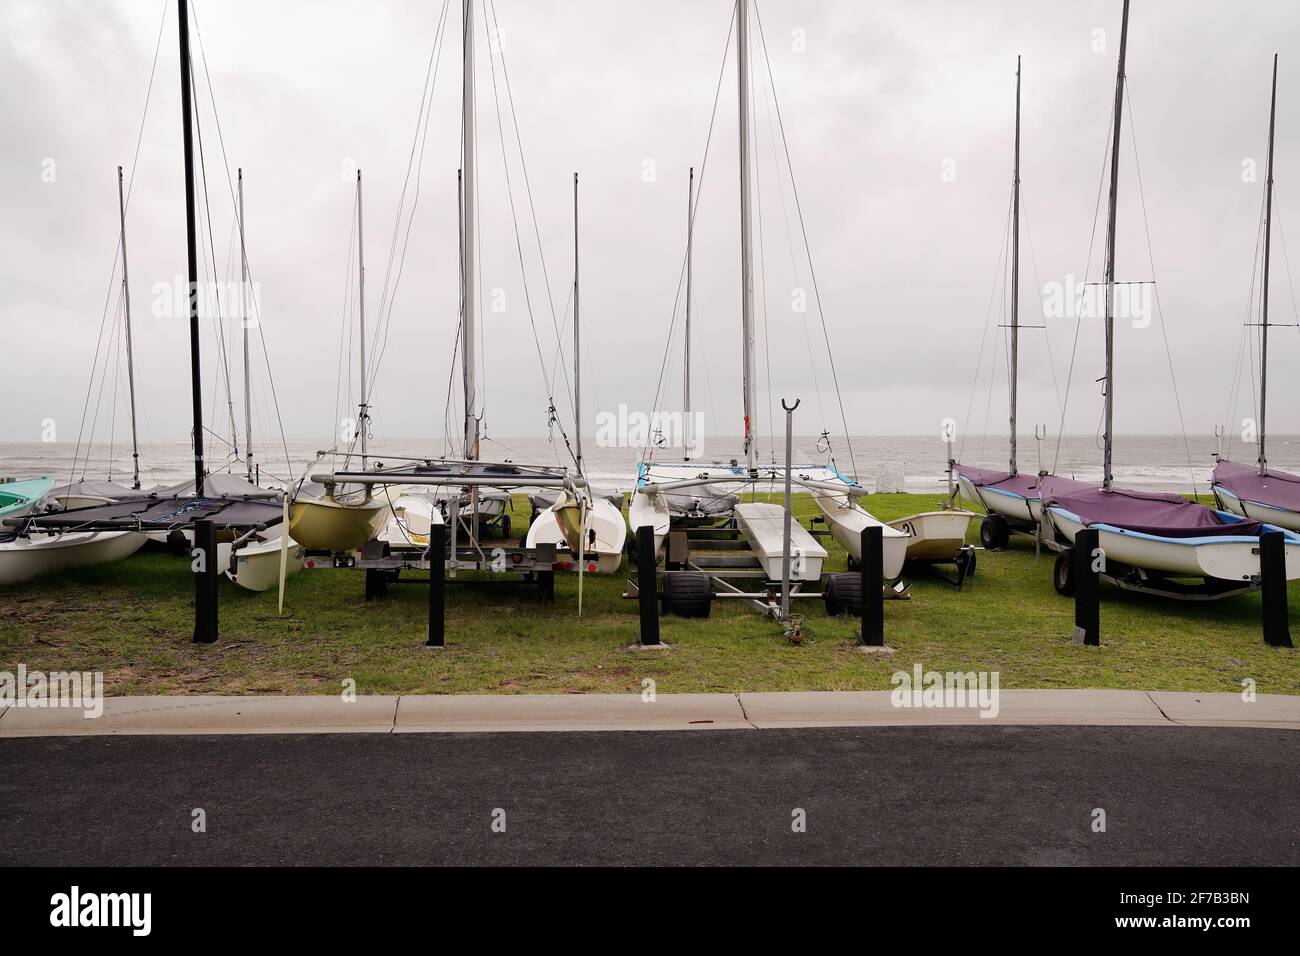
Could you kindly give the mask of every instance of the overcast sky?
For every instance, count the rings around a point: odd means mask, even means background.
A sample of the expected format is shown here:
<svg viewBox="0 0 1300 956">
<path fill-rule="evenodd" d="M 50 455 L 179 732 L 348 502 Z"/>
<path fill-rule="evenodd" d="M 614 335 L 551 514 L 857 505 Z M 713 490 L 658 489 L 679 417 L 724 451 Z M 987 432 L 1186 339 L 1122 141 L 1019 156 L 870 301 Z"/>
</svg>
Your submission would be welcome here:
<svg viewBox="0 0 1300 956">
<path fill-rule="evenodd" d="M 971 393 L 994 291 L 1010 193 L 1016 56 L 1023 56 L 1022 323 L 1040 324 L 1041 286 L 1085 274 L 1113 96 L 1122 2 L 879 2 L 763 0 L 758 7 L 850 432 L 931 434 L 948 415 L 970 432 L 1005 429 L 1005 369 Z M 184 439 L 190 426 L 188 332 L 184 319 L 156 314 L 160 294 L 186 271 L 175 2 L 0 2 L 0 409 L 0 440 L 39 440 L 45 418 L 76 435 L 118 242 L 117 164 L 134 180 L 127 225 L 139 389 L 147 440 Z M 364 170 L 368 316 L 373 328 L 441 3 L 197 0 L 194 4 L 230 168 L 245 169 L 248 255 L 260 300 L 267 353 L 288 437 L 325 440 L 333 432 L 357 166 Z M 573 269 L 571 173 L 580 172 L 586 433 L 602 410 L 650 408 L 664 354 L 685 244 L 687 168 L 701 164 L 733 1 L 494 0 L 556 314 L 562 319 Z M 1271 54 L 1281 54 L 1276 156 L 1278 220 L 1300 255 L 1300 125 L 1300 14 L 1289 0 L 1249 3 L 1136 0 L 1130 24 L 1128 74 L 1132 99 L 1122 142 L 1118 278 L 1157 283 L 1188 431 L 1207 432 L 1225 417 L 1250 286 L 1264 175 Z M 456 210 L 460 88 L 459 3 L 454 3 L 434 89 L 416 209 L 373 398 L 377 437 L 442 435 L 457 311 Z M 557 343 L 516 155 L 510 169 L 534 316 L 529 321 L 503 167 L 487 44 L 477 62 L 486 418 L 495 436 L 544 436 L 548 395 L 532 324 L 549 374 Z M 769 331 L 760 341 L 760 420 L 770 399 L 803 397 L 798 430 L 842 432 L 815 302 L 800 316 L 792 289 L 811 287 L 761 52 L 755 52 L 754 131 L 762 230 L 754 248 Z M 736 90 L 732 39 L 695 229 L 695 399 L 711 434 L 738 434 L 741 421 Z M 1117 427 L 1122 433 L 1178 430 L 1160 324 L 1118 327 Z M 197 40 L 194 45 L 218 274 L 228 269 L 233 212 Z M 1100 416 L 1101 324 L 1084 320 L 1075 357 L 1067 430 L 1091 434 Z M 1043 330 L 1022 334 L 1021 430 L 1060 417 Z M 1273 430 L 1300 432 L 1300 377 L 1284 373 L 1300 358 L 1300 334 L 1281 328 L 1273 352 Z M 1273 321 L 1296 322 L 1281 238 L 1275 228 Z M 1052 358 L 1062 388 L 1072 356 L 1073 319 L 1047 318 Z M 205 414 L 211 415 L 218 359 L 211 322 L 204 321 Z M 167 17 L 138 162 L 132 163 L 164 5 Z M 263 430 L 275 422 L 259 345 L 256 409 Z M 680 318 L 666 382 L 668 405 L 680 391 Z M 1090 278 L 1100 277 L 1101 230 L 1097 231 Z M 507 149 L 513 149 L 513 120 L 503 105 Z M 1257 181 L 1242 181 L 1247 160 L 1258 162 Z"/>
</svg>

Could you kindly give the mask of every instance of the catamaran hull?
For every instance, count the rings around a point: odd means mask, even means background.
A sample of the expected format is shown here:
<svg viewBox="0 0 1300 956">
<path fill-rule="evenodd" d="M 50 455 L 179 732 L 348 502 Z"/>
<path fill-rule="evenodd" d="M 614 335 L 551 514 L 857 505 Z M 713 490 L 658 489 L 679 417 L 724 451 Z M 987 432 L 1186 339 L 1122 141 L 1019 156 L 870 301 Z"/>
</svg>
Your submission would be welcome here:
<svg viewBox="0 0 1300 956">
<path fill-rule="evenodd" d="M 671 527 L 671 513 L 667 506 L 659 496 L 652 496 L 635 490 L 632 496 L 628 511 L 628 523 L 634 534 L 639 527 L 650 526 L 653 532 L 655 554 L 659 553 Z"/>
<path fill-rule="evenodd" d="M 44 574 L 107 563 L 128 557 L 140 549 L 147 539 L 143 534 L 131 531 L 98 531 L 94 532 L 67 532 L 60 534 L 39 534 L 0 543 L 0 585 L 10 585 L 27 581 Z"/>
<path fill-rule="evenodd" d="M 282 543 L 281 538 L 277 537 L 266 541 L 259 540 L 233 550 L 230 560 L 224 565 L 226 576 L 237 585 L 248 590 L 263 592 L 279 585 Z M 287 550 L 285 570 L 286 577 L 303 569 L 305 565 L 305 549 L 290 537 Z"/>
<path fill-rule="evenodd" d="M 395 549 L 427 549 L 432 527 L 444 525 L 444 518 L 437 504 L 437 495 L 406 490 L 392 502 L 390 516 L 377 538 Z"/>
<path fill-rule="evenodd" d="M 1160 537 L 1099 524 L 1091 526 L 1099 531 L 1099 544 L 1108 564 L 1118 564 L 1173 577 L 1209 578 L 1237 582 L 1257 580 L 1261 573 L 1258 539 L 1251 536 L 1182 538 Z M 1072 544 L 1084 524 L 1076 515 L 1061 508 L 1048 507 L 1048 514 L 1054 530 Z M 1288 580 L 1300 579 L 1300 540 L 1289 540 L 1285 544 L 1286 576 Z"/>
<path fill-rule="evenodd" d="M 1288 530 L 1300 532 L 1300 513 L 1259 503 L 1254 501 L 1243 501 L 1225 487 L 1215 484 L 1213 490 L 1222 509 L 1233 514 L 1271 524 Z"/>
<path fill-rule="evenodd" d="M 621 511 L 606 499 L 597 498 L 591 504 L 586 516 L 587 532 L 595 531 L 595 545 L 587 547 L 585 573 L 611 574 L 617 572 L 621 564 L 627 533 L 627 525 Z M 573 571 L 578 570 L 562 519 L 568 518 L 564 513 L 557 513 L 557 508 L 563 509 L 564 495 L 557 504 L 542 510 L 531 524 L 525 540 L 526 548 L 533 549 L 543 544 L 554 544 L 557 549 L 557 561 L 571 565 Z"/>
<path fill-rule="evenodd" d="M 737 526 L 764 570 L 769 581 L 782 581 L 784 573 L 784 507 L 775 504 L 758 502 L 747 502 L 736 505 L 735 514 Z M 820 580 L 827 552 L 806 529 L 796 521 L 791 520 L 791 580 L 807 582 Z"/>
<path fill-rule="evenodd" d="M 910 536 L 906 550 L 906 561 L 943 561 L 955 559 L 965 545 L 970 522 L 980 516 L 968 511 L 936 511 L 917 514 L 889 522 L 889 526 Z"/>
<path fill-rule="evenodd" d="M 378 497 L 354 504 L 323 497 L 316 499 L 300 499 L 291 503 L 289 529 L 292 538 L 305 548 L 338 552 L 355 550 L 376 537 L 390 516 L 391 508 L 386 501 Z"/>
<path fill-rule="evenodd" d="M 822 512 L 833 537 L 849 554 L 855 561 L 861 561 L 861 534 L 863 529 L 869 526 L 880 526 L 883 530 L 883 547 L 884 579 L 894 579 L 901 575 L 906 558 L 910 535 L 883 522 L 868 513 L 858 505 L 850 503 L 843 497 L 815 494 L 814 498 Z"/>
</svg>

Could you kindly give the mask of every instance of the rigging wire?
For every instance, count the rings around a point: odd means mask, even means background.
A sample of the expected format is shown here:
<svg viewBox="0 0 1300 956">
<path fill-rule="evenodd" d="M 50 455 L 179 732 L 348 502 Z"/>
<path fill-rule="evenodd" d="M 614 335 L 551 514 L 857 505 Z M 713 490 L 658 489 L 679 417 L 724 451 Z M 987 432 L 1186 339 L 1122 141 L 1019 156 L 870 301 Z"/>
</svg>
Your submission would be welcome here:
<svg viewBox="0 0 1300 956">
<path fill-rule="evenodd" d="M 1076 310 L 1076 320 L 1070 361 L 1067 373 L 1065 391 L 1052 466 L 1049 473 L 1056 474 L 1058 468 L 1073 377 L 1083 316 L 1083 311 L 1075 302 L 1070 305 Z M 1100 213 L 1102 192 L 1106 182 L 1106 164 L 1113 132 L 1115 114 L 1113 103 L 1109 115 L 1109 120 L 1098 181 L 1098 189 L 1094 207 L 1094 217 L 1091 229 L 1087 256 L 1083 276 L 1085 288 L 1090 271 Z"/>
<path fill-rule="evenodd" d="M 69 483 L 75 482 L 76 468 L 80 453 L 88 406 L 103 339 L 103 333 L 117 275 L 117 267 L 121 252 L 121 232 L 120 229 L 114 245 L 114 255 L 101 318 L 95 353 L 83 405 L 79 429 L 69 476 Z M 146 124 L 163 32 L 167 19 L 168 0 L 164 0 L 158 33 L 139 127 L 124 202 L 124 209 L 128 209 L 141 147 L 144 128 Z M 87 459 L 91 451 L 87 447 Z"/>
<path fill-rule="evenodd" d="M 1003 239 L 995 262 L 994 277 L 986 310 L 986 317 L 983 325 L 979 351 L 964 421 L 971 421 L 974 399 L 977 392 L 984 354 L 993 317 L 993 306 L 997 298 L 999 283 L 999 276 L 1005 273 L 1003 262 L 1009 245 L 1012 213 L 1012 200 L 1009 196 L 1003 234 Z M 964 457 L 967 429 L 962 428 L 957 457 Z"/>
<path fill-rule="evenodd" d="M 786 135 L 767 50 L 761 15 L 755 2 L 755 15 L 767 70 L 787 166 L 790 172 L 791 188 L 800 225 L 804 248 L 826 347 L 846 442 L 849 451 L 850 463 L 854 477 L 858 476 L 857 469 L 833 352 L 830 344 L 829 335 L 807 234 L 806 226 L 795 178 Z"/>
<path fill-rule="evenodd" d="M 1167 330 L 1159 295 L 1159 286 L 1155 279 L 1154 258 L 1136 140 L 1136 122 L 1134 117 L 1132 84 L 1129 80 L 1129 94 L 1125 101 L 1128 106 L 1130 125 L 1130 136 L 1143 218 L 1147 249 L 1152 275 L 1153 296 L 1165 351 L 1186 458 L 1193 499 L 1197 496 L 1197 487 L 1190 448 Z M 1106 388 L 1111 387 L 1109 380 Z"/>
<path fill-rule="evenodd" d="M 715 88 L 715 94 L 709 122 L 694 203 L 689 215 L 688 234 L 693 236 L 695 216 L 702 196 L 723 78 L 725 74 L 727 59 L 735 26 L 737 6 L 733 4 L 721 62 Z M 664 351 L 651 409 L 658 409 L 670 355 L 674 352 L 673 341 L 687 265 L 687 253 L 683 251 L 678 281 L 665 343 Z M 643 449 L 640 464 L 644 465 L 649 460 L 653 460 L 654 446 L 650 441 Z M 707 355 L 706 350 L 700 350 L 702 357 Z"/>
</svg>

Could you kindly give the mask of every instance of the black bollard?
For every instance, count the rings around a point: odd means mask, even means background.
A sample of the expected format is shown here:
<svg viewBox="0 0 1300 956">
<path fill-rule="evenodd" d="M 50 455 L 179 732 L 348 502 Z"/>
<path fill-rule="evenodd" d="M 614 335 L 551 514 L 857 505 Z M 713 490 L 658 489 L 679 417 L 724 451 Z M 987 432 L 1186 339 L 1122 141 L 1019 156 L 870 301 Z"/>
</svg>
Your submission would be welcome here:
<svg viewBox="0 0 1300 956">
<path fill-rule="evenodd" d="M 637 565 L 637 583 L 639 595 L 640 629 L 639 644 L 652 646 L 660 644 L 656 559 L 653 528 L 647 525 L 637 528 L 635 534 Z"/>
<path fill-rule="evenodd" d="M 860 539 L 861 557 L 860 563 L 861 586 L 861 643 L 866 646 L 884 646 L 883 545 L 883 528 L 879 525 L 871 525 L 863 528 Z"/>
<path fill-rule="evenodd" d="M 439 523 L 430 528 L 428 550 L 426 554 L 429 566 L 429 576 L 428 621 L 426 647 L 444 647 L 445 623 L 445 593 L 446 589 L 445 572 L 446 549 L 445 544 L 445 526 Z"/>
<path fill-rule="evenodd" d="M 1078 532 L 1074 543 L 1075 579 L 1075 639 L 1088 646 L 1100 646 L 1100 573 L 1094 569 L 1094 553 L 1099 547 L 1099 533 L 1096 529 L 1086 528 Z"/>
<path fill-rule="evenodd" d="M 215 643 L 218 638 L 218 607 L 217 594 L 218 578 L 216 532 L 215 525 L 210 518 L 196 520 L 193 531 L 194 541 L 192 559 L 199 564 L 195 571 L 195 622 L 193 642 L 206 644 Z"/>
<path fill-rule="evenodd" d="M 1259 540 L 1261 571 L 1263 626 L 1265 640 L 1269 645 L 1277 647 L 1293 647 L 1289 629 L 1289 621 L 1287 583 L 1285 563 L 1285 534 L 1281 531 L 1269 531 L 1261 534 Z"/>
</svg>

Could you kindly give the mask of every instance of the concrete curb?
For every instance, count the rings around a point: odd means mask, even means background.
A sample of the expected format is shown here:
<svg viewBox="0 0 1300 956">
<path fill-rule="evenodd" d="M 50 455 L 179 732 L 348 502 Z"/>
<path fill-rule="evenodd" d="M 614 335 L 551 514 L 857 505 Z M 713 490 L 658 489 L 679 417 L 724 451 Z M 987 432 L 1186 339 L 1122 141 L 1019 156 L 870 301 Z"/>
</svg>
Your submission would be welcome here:
<svg viewBox="0 0 1300 956">
<path fill-rule="evenodd" d="M 1247 704 L 1238 694 L 1049 689 L 1000 691 L 996 715 L 983 716 L 979 707 L 895 707 L 890 691 L 659 695 L 649 702 L 638 695 L 469 695 L 361 696 L 347 703 L 338 696 L 185 697 L 177 696 L 106 698 L 102 717 L 87 719 L 79 709 L 11 706 L 0 712 L 0 738 L 103 735 L 485 732 L 742 729 L 857 726 L 1036 726 L 1040 725 L 1249 727 L 1300 730 L 1300 696 L 1262 695 Z"/>
</svg>

